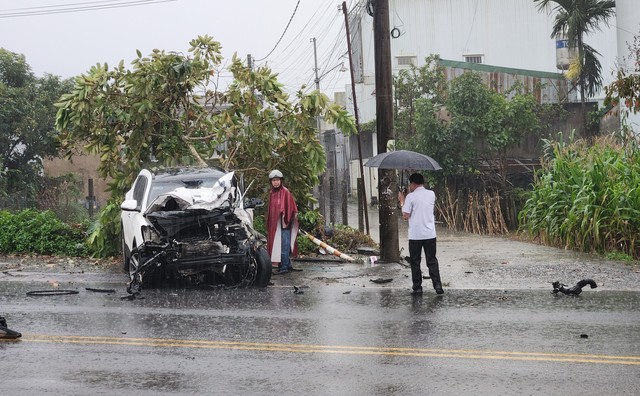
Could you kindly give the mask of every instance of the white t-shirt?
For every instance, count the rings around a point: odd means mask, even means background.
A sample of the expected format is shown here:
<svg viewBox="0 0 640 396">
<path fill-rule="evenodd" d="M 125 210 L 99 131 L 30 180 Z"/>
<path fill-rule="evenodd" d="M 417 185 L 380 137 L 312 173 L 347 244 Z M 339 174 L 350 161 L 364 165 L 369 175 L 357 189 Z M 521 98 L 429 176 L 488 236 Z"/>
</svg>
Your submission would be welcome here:
<svg viewBox="0 0 640 396">
<path fill-rule="evenodd" d="M 434 215 L 435 199 L 435 193 L 431 190 L 425 189 L 422 185 L 406 196 L 404 204 L 401 211 L 410 215 L 408 222 L 408 240 L 420 240 L 436 238 L 435 219 Z"/>
</svg>

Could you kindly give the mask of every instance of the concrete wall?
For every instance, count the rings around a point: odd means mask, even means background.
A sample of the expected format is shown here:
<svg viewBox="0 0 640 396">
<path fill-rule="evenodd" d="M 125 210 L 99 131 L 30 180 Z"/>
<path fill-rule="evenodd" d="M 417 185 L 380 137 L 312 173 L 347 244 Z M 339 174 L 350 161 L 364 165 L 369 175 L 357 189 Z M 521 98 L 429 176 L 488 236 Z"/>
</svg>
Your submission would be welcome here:
<svg viewBox="0 0 640 396">
<path fill-rule="evenodd" d="M 73 161 L 57 158 L 45 159 L 44 164 L 45 175 L 52 177 L 60 176 L 71 173 L 75 174 L 82 183 L 82 189 L 85 197 L 89 195 L 88 187 L 89 183 L 89 179 L 93 179 L 94 193 L 98 207 L 104 207 L 111 194 L 107 190 L 107 181 L 99 177 L 97 170 L 99 163 L 99 158 L 96 156 L 82 155 L 73 156 Z"/>
</svg>

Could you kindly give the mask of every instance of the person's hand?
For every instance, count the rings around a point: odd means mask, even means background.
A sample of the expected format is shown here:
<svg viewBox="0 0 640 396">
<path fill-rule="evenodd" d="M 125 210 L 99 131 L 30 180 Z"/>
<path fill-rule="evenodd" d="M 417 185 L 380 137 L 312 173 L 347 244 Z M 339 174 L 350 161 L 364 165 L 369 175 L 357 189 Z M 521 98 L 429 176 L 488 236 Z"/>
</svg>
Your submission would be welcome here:
<svg viewBox="0 0 640 396">
<path fill-rule="evenodd" d="M 400 205 L 403 206 L 405 198 L 405 194 L 401 191 L 399 191 L 398 196 L 398 200 Z"/>
</svg>

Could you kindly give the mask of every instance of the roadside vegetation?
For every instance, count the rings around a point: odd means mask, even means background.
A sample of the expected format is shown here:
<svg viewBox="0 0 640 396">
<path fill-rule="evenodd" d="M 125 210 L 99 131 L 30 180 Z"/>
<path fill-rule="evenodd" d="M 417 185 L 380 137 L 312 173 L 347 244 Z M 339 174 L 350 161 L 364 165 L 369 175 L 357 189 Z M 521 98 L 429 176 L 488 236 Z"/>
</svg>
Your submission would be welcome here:
<svg viewBox="0 0 640 396">
<path fill-rule="evenodd" d="M 286 174 L 289 185 L 296 186 L 293 192 L 301 211 L 311 208 L 315 201 L 312 195 L 313 186 L 319 183 L 318 175 L 326 171 L 326 157 L 314 126 L 316 117 L 323 117 L 348 134 L 355 132 L 354 118 L 343 108 L 329 101 L 328 97 L 317 90 L 307 94 L 302 89 L 291 98 L 284 90 L 273 71 L 265 66 L 253 69 L 234 56 L 226 69 L 233 75 L 233 81 L 226 87 L 219 87 L 218 77 L 222 71 L 221 44 L 208 35 L 190 40 L 190 48 L 187 54 L 155 50 L 145 57 L 138 51 L 129 70 L 123 60 L 112 70 L 105 64 L 97 64 L 85 74 L 77 77 L 70 93 L 63 95 L 59 102 L 56 122 L 62 149 L 66 157 L 70 158 L 82 151 L 100 156 L 99 174 L 110 179 L 111 198 L 99 215 L 99 224 L 88 240 L 96 255 L 105 256 L 117 254 L 120 246 L 120 202 L 141 168 L 159 168 L 172 166 L 201 165 L 217 166 L 241 172 L 247 184 L 258 191 L 254 196 L 266 196 L 268 191 L 267 173 L 272 169 L 279 169 Z"/>
<path fill-rule="evenodd" d="M 434 189 L 439 198 L 438 211 L 449 228 L 462 231 L 484 234 L 504 234 L 517 228 L 517 213 L 522 203 L 522 189 L 527 188 L 533 179 L 533 172 L 519 174 L 520 180 L 509 179 L 508 158 L 509 150 L 520 145 L 524 138 L 532 141 L 551 136 L 554 131 L 553 122 L 567 115 L 561 104 L 539 104 L 531 92 L 526 92 L 522 84 L 514 84 L 510 90 L 500 93 L 487 86 L 479 73 L 469 71 L 447 82 L 444 67 L 440 66 L 438 55 L 433 55 L 425 59 L 425 65 L 421 67 L 412 66 L 400 71 L 394 82 L 397 98 L 395 117 L 397 148 L 422 152 L 436 159 L 444 170 L 424 173 L 429 186 Z"/>
<path fill-rule="evenodd" d="M 547 245 L 593 253 L 606 254 L 616 252 L 636 259 L 640 258 L 640 152 L 638 142 L 635 137 L 629 137 L 624 143 L 612 136 L 597 138 L 592 145 L 583 140 L 567 144 L 556 141 L 546 141 L 546 150 L 542 170 L 538 173 L 531 196 L 520 213 L 520 227 L 523 232 Z"/>
<path fill-rule="evenodd" d="M 0 211 L 0 253 L 5 254 L 11 253 L 28 254 L 77 256 L 86 256 L 90 253 L 86 241 L 87 223 L 70 225 L 60 220 L 52 210 L 40 211 L 33 209 L 27 209 L 14 212 Z"/>
<path fill-rule="evenodd" d="M 263 181 L 268 170 L 277 167 L 291 175 L 288 182 L 297 187 L 302 227 L 338 250 L 349 252 L 356 245 L 370 246 L 370 238 L 345 226 L 327 230 L 318 212 L 313 210 L 312 187 L 326 167 L 324 153 L 316 138 L 313 119 L 318 115 L 328 118 L 349 134 L 355 130 L 351 116 L 333 105 L 319 92 L 288 97 L 269 68 L 251 70 L 234 58 L 230 68 L 236 80 L 225 93 L 215 90 L 219 63 L 219 44 L 207 37 L 192 40 L 192 51 L 187 55 L 155 51 L 145 58 L 139 52 L 132 70 L 100 64 L 70 83 L 52 76 L 36 79 L 22 56 L 0 49 L 0 132 L 2 168 L 0 172 L 0 253 L 24 253 L 105 256 L 117 255 L 119 236 L 119 202 L 140 167 L 204 163 L 242 170 L 247 176 L 245 180 L 266 197 L 269 184 Z M 618 136 L 574 141 L 554 134 L 552 120 L 564 114 L 557 106 L 541 106 L 518 87 L 507 94 L 498 94 L 484 86 L 476 74 L 468 73 L 448 83 L 442 79 L 434 56 L 424 68 L 410 68 L 396 78 L 398 148 L 410 148 L 436 157 L 447 171 L 426 175 L 442 197 L 440 211 L 453 228 L 480 233 L 519 229 L 520 235 L 550 245 L 600 254 L 623 261 L 639 260 L 640 158 L 638 141 L 624 129 Z M 112 199 L 96 219 L 88 219 L 78 184 L 70 177 L 55 179 L 43 177 L 41 159 L 50 154 L 50 147 L 61 148 L 68 157 L 85 150 L 102 156 L 101 175 L 112 178 Z M 496 157 L 501 170 L 507 148 L 517 145 L 525 134 L 532 134 L 546 143 L 543 166 L 526 188 L 518 188 L 502 177 L 481 178 L 483 160 Z M 609 104 L 625 103 L 629 112 L 640 110 L 636 94 L 640 90 L 636 72 L 621 70 L 615 83 L 606 88 Z M 299 240 L 302 254 L 317 252 L 317 246 L 302 236 Z M 631 54 L 639 59 L 636 40 Z M 479 186 L 487 194 L 475 195 Z M 256 220 L 259 231 L 261 216 L 257 212 Z M 53 118 L 58 102 L 57 125 Z"/>
</svg>

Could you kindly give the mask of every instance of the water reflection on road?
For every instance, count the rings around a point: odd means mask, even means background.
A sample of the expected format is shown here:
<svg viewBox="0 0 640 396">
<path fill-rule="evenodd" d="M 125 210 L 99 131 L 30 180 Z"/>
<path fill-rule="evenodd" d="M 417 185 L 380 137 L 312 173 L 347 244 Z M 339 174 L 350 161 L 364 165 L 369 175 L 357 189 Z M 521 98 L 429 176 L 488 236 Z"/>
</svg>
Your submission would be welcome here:
<svg viewBox="0 0 640 396">
<path fill-rule="evenodd" d="M 330 287 L 302 289 L 302 295 L 290 287 L 272 287 L 265 289 L 169 289 L 144 291 L 144 299 L 121 300 L 122 293 L 99 294 L 80 289 L 76 296 L 27 297 L 25 292 L 38 286 L 30 283 L 0 283 L 0 310 L 24 336 L 20 342 L 0 343 L 3 356 L 10 356 L 15 372 L 7 373 L 7 386 L 15 392 L 40 390 L 45 384 L 29 383 L 24 379 L 39 372 L 52 381 L 61 381 L 58 391 L 70 390 L 63 384 L 73 376 L 82 389 L 116 389 L 133 392 L 148 389 L 171 393 L 201 392 L 218 383 L 221 373 L 237 382 L 224 381 L 224 390 L 245 393 L 295 393 L 299 391 L 316 394 L 349 393 L 349 387 L 357 386 L 369 394 L 391 389 L 390 393 L 420 393 L 421 373 L 427 366 L 440 376 L 429 379 L 441 390 L 473 391 L 466 380 L 478 381 L 480 389 L 500 389 L 504 395 L 511 387 L 494 383 L 500 372 L 510 373 L 512 381 L 519 381 L 516 373 L 535 372 L 534 378 L 525 376 L 521 385 L 532 386 L 540 378 L 581 382 L 587 372 L 602 388 L 627 393 L 638 388 L 638 378 L 630 375 L 640 364 L 640 292 L 588 290 L 576 298 L 538 290 L 448 290 L 444 296 L 427 293 L 420 297 L 409 296 L 406 289 Z M 553 393 L 561 388 L 557 385 L 537 384 L 539 390 Z M 294 382 L 301 371 L 314 375 L 316 379 Z M 242 375 L 246 363 L 262 368 Z M 276 380 L 272 377 L 281 369 L 289 371 Z M 217 373 L 207 377 L 207 367 Z M 123 288 L 119 285 L 99 285 L 105 287 Z M 135 367 L 145 367 L 138 374 Z"/>
</svg>

